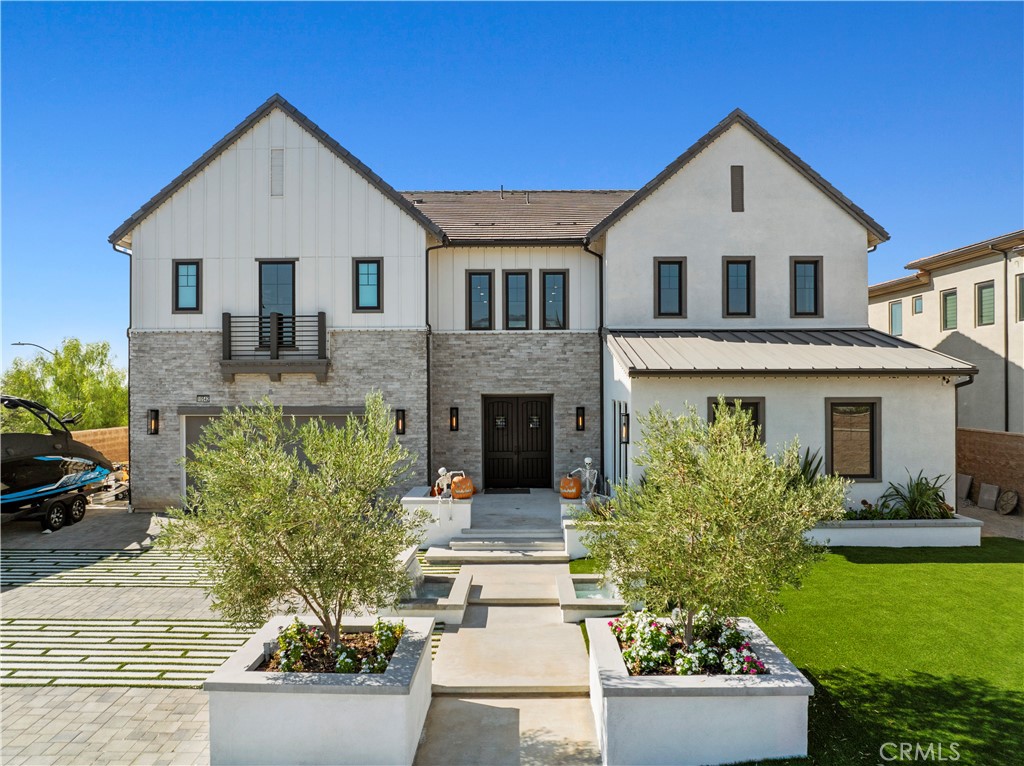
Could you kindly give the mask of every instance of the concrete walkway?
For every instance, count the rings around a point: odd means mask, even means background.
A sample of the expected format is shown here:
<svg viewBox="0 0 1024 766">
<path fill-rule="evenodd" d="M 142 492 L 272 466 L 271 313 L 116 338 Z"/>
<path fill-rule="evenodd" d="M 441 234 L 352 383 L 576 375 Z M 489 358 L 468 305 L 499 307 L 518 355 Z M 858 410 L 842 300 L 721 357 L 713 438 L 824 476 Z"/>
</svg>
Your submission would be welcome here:
<svg viewBox="0 0 1024 766">
<path fill-rule="evenodd" d="M 544 489 L 532 489 L 529 493 L 515 494 L 493 494 L 481 493 L 473 497 L 472 512 L 472 528 L 492 530 L 547 529 L 560 531 L 560 494 L 552 490 Z"/>
</svg>

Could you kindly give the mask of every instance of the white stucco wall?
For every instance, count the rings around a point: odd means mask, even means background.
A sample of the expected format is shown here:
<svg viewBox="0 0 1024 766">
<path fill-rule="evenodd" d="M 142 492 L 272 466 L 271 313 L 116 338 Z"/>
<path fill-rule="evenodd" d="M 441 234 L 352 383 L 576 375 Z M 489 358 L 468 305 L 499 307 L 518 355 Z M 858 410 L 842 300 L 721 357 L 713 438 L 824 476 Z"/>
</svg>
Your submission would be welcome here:
<svg viewBox="0 0 1024 766">
<path fill-rule="evenodd" d="M 603 348 L 604 360 L 604 391 L 603 414 L 605 426 L 604 433 L 604 475 L 610 481 L 614 482 L 618 479 L 615 474 L 617 459 L 626 463 L 629 476 L 633 473 L 632 467 L 628 465 L 629 445 L 623 447 L 619 440 L 619 425 L 616 421 L 614 402 L 630 403 L 632 380 L 613 358 L 605 344 Z M 621 467 L 619 472 L 621 478 Z"/>
<path fill-rule="evenodd" d="M 851 327 L 867 325 L 866 304 L 856 286 L 867 284 L 867 233 L 863 226 L 743 127 L 734 125 L 608 231 L 606 239 L 606 326 L 611 328 L 804 327 Z M 722 256 L 754 256 L 756 277 L 756 318 L 722 318 Z M 687 319 L 655 318 L 653 258 L 686 256 L 687 260 Z M 823 318 L 790 317 L 790 256 L 821 256 L 823 260 Z M 744 166 L 745 212 L 730 211 L 730 165 Z"/>
<path fill-rule="evenodd" d="M 882 474 L 879 481 L 856 481 L 848 493 L 849 505 L 859 505 L 861 498 L 873 502 L 887 487 L 889 482 L 905 483 L 908 469 L 913 476 L 922 469 L 927 477 L 955 475 L 955 433 L 954 412 L 955 390 L 952 382 L 944 383 L 941 376 L 845 377 L 813 377 L 780 376 L 776 377 L 636 378 L 632 379 L 632 403 L 634 431 L 630 454 L 635 457 L 641 435 L 637 417 L 657 403 L 676 414 L 681 414 L 690 403 L 706 418 L 708 397 L 765 397 L 765 439 L 769 453 L 778 453 L 788 441 L 798 437 L 801 447 L 825 451 L 825 398 L 881 398 L 881 458 Z M 952 503 L 955 495 L 954 484 L 951 479 L 946 486 L 946 498 Z M 639 478 L 640 471 L 635 469 L 631 479 Z"/>
<path fill-rule="evenodd" d="M 257 259 L 298 259 L 295 270 L 295 309 L 298 314 L 326 313 L 330 328 L 420 328 L 424 326 L 423 260 L 427 234 L 420 224 L 343 162 L 289 116 L 275 108 L 135 228 L 132 234 L 132 326 L 137 329 L 220 329 L 222 311 L 245 316 L 259 314 L 259 279 Z M 383 313 L 352 312 L 352 258 L 383 258 Z M 202 259 L 202 314 L 171 313 L 173 259 Z M 270 195 L 270 148 L 284 148 L 284 196 Z"/>
</svg>

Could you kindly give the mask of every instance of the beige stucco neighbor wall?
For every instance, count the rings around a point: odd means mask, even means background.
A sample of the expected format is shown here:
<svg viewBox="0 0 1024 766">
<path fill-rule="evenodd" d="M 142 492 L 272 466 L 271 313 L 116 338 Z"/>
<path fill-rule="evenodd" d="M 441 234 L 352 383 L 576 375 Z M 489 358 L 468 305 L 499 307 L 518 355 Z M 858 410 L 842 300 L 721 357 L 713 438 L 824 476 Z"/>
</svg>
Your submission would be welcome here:
<svg viewBox="0 0 1024 766">
<path fill-rule="evenodd" d="M 73 432 L 74 439 L 99 451 L 109 460 L 113 462 L 123 462 L 128 460 L 128 426 L 99 429 L 87 429 Z"/>
<path fill-rule="evenodd" d="M 1018 508 L 1024 507 L 1024 435 L 977 429 L 957 428 L 957 472 L 973 477 L 970 498 L 977 503 L 981 482 L 1000 486 L 1000 491 L 1013 490 L 1018 493 Z"/>
<path fill-rule="evenodd" d="M 229 407 L 247 405 L 269 396 L 277 406 L 324 407 L 360 406 L 371 387 L 382 391 L 389 407 L 407 410 L 407 433 L 398 440 L 418 456 L 413 471 L 399 490 L 426 483 L 426 333 L 418 331 L 331 331 L 328 352 L 331 363 L 326 382 L 320 384 L 313 375 L 283 375 L 280 382 L 270 382 L 268 375 L 237 375 L 234 382 L 224 382 L 220 368 L 221 337 L 219 332 L 134 332 L 130 335 L 131 391 L 131 463 L 132 503 L 139 508 L 161 508 L 179 503 L 183 487 L 183 470 L 177 462 L 184 454 L 183 412 L 195 407 L 197 395 L 210 395 L 209 407 Z M 147 409 L 160 409 L 160 430 L 158 435 L 147 435 Z"/>
</svg>

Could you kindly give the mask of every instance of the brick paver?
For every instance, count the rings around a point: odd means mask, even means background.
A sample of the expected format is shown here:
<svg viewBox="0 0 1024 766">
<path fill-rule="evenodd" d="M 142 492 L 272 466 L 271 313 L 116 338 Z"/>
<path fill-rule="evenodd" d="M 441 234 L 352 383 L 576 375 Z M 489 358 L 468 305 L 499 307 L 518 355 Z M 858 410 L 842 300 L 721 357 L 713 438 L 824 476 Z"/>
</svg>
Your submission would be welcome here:
<svg viewBox="0 0 1024 766">
<path fill-rule="evenodd" d="M 208 583 L 202 575 L 194 559 L 165 551 L 71 550 L 27 550 L 6 551 L 0 554 L 0 586 L 19 585 L 56 587 L 89 586 L 142 588 L 147 587 L 175 588 L 188 587 L 205 587 Z"/>
</svg>

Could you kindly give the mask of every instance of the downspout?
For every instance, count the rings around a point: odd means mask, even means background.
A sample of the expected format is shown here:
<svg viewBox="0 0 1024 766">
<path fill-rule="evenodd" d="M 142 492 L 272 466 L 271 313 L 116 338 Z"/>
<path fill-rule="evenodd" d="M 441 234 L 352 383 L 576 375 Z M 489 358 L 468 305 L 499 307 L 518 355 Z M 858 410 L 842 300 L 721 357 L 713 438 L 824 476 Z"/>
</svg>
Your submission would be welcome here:
<svg viewBox="0 0 1024 766">
<path fill-rule="evenodd" d="M 429 263 L 430 253 L 434 250 L 447 247 L 447 240 L 445 236 L 438 245 L 428 246 L 425 250 L 425 272 L 424 272 L 426 344 L 426 411 L 425 415 L 426 421 L 426 461 L 427 469 L 426 482 L 429 487 L 432 483 L 433 472 L 432 463 L 432 422 L 431 417 L 432 413 L 431 400 L 432 396 L 431 385 L 431 357 L 432 329 L 430 321 L 429 274 Z"/>
<path fill-rule="evenodd" d="M 605 413 L 604 376 L 605 372 L 604 355 L 605 340 L 604 333 L 604 259 L 602 254 L 590 249 L 591 242 L 589 237 L 584 239 L 583 250 L 597 258 L 599 266 L 599 326 L 598 330 L 599 338 L 599 419 L 600 463 L 602 477 L 607 477 L 607 465 L 605 459 L 606 448 L 605 441 Z"/>
<path fill-rule="evenodd" d="M 130 464 L 132 439 L 131 430 L 131 402 L 132 398 L 131 375 L 131 334 L 132 324 L 133 284 L 132 279 L 133 263 L 131 250 L 120 247 L 115 243 L 110 243 L 116 253 L 129 256 L 129 324 L 126 330 L 128 345 L 127 371 L 128 377 L 128 416 L 129 420 L 128 435 L 128 455 Z M 129 480 L 128 493 L 128 509 L 133 511 L 132 496 L 132 484 Z"/>
<path fill-rule="evenodd" d="M 1004 342 L 1003 359 L 1004 418 L 1004 432 L 1010 432 L 1009 402 L 1010 398 L 1009 387 L 1009 320 L 1010 314 L 1009 291 L 1009 270 L 1010 250 L 1000 250 L 996 248 L 990 248 L 995 252 L 1001 253 L 1003 257 L 1004 297 L 1003 303 L 1004 309 L 1004 327 L 1003 338 Z"/>
</svg>

